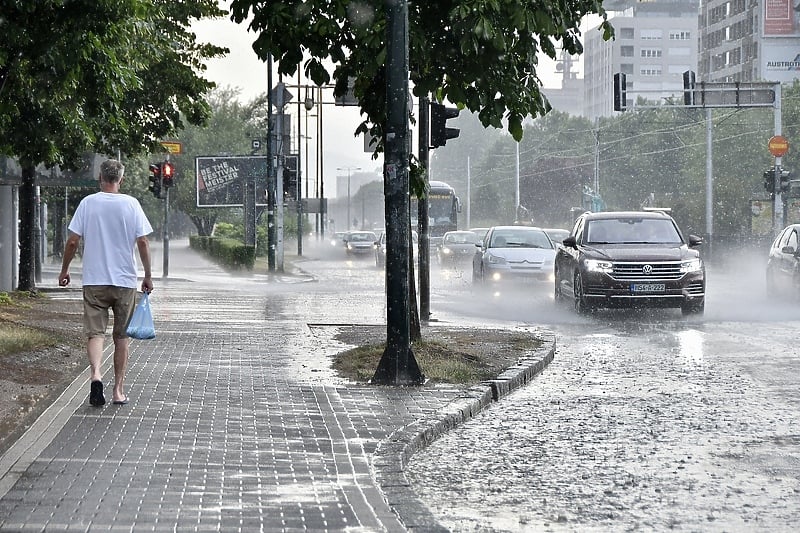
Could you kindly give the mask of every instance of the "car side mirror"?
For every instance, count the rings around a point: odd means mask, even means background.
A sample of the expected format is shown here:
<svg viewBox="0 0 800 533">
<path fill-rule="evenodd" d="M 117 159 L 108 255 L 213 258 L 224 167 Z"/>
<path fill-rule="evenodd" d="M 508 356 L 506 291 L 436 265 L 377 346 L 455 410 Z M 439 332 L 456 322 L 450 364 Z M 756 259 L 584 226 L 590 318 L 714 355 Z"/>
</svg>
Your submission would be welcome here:
<svg viewBox="0 0 800 533">
<path fill-rule="evenodd" d="M 690 247 L 694 247 L 699 246 L 703 244 L 703 240 L 702 238 L 695 235 L 690 234 L 689 237 L 689 245 Z"/>
<path fill-rule="evenodd" d="M 796 256 L 800 251 L 796 250 L 793 246 L 785 246 L 781 248 L 781 253 L 786 254 L 794 255 Z"/>
<path fill-rule="evenodd" d="M 563 238 L 562 244 L 566 247 L 577 248 L 576 238 L 574 236 L 570 236 L 564 239 Z"/>
</svg>

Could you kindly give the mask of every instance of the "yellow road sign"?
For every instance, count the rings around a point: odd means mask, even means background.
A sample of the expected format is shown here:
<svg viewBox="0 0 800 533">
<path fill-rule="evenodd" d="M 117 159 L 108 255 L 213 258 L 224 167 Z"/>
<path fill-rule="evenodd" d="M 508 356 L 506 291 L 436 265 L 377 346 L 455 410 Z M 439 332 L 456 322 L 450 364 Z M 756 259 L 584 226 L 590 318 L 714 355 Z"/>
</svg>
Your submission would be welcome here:
<svg viewBox="0 0 800 533">
<path fill-rule="evenodd" d="M 177 141 L 162 141 L 161 143 L 167 151 L 171 154 L 179 155 L 183 153 L 182 150 L 182 143 Z"/>
</svg>

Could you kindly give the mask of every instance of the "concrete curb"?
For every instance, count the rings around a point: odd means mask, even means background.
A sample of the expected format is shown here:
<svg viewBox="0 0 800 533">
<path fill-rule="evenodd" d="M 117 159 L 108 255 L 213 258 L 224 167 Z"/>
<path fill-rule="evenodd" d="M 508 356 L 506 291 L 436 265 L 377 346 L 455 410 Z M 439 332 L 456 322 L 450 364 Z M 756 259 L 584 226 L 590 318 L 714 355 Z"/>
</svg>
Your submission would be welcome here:
<svg viewBox="0 0 800 533">
<path fill-rule="evenodd" d="M 555 336 L 551 333 L 543 333 L 543 346 L 495 378 L 464 390 L 463 394 L 439 411 L 397 430 L 380 442 L 373 456 L 373 475 L 388 504 L 408 530 L 423 530 L 427 532 L 446 532 L 426 505 L 418 499 L 404 472 L 414 454 L 428 446 L 445 433 L 473 418 L 488 406 L 527 384 L 553 360 L 556 346 Z"/>
</svg>

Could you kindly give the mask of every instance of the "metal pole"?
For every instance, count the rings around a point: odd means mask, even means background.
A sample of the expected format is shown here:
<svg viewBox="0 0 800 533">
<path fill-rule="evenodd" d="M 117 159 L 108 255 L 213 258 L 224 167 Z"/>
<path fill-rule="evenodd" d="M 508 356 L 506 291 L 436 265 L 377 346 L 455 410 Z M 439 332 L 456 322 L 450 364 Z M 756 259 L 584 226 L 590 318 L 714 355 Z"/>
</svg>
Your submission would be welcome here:
<svg viewBox="0 0 800 533">
<path fill-rule="evenodd" d="M 297 255 L 302 256 L 302 205 L 301 160 L 301 147 L 302 131 L 301 126 L 302 122 L 301 118 L 302 114 L 302 104 L 300 96 L 301 68 L 299 64 L 297 71 L 298 81 L 298 86 L 297 109 L 298 113 L 297 122 L 297 152 L 298 154 L 296 168 L 296 178 L 297 176 L 296 191 L 297 235 Z"/>
<path fill-rule="evenodd" d="M 471 157 L 467 156 L 467 173 L 466 196 L 466 225 L 465 229 L 469 229 L 471 227 L 471 177 L 470 158 Z"/>
<path fill-rule="evenodd" d="M 348 166 L 347 192 L 347 211 L 346 226 L 346 230 L 349 231 L 351 227 L 350 217 L 351 209 L 350 211 L 351 201 L 351 187 L 350 189 L 351 184 L 350 180 L 351 178 L 350 169 Z"/>
<path fill-rule="evenodd" d="M 164 217 L 163 240 L 163 265 L 162 280 L 167 279 L 169 272 L 169 208 L 170 188 L 166 188 L 166 193 L 164 205 Z"/>
<path fill-rule="evenodd" d="M 516 147 L 515 156 L 515 195 L 514 199 L 515 205 L 514 213 L 515 221 L 519 219 L 520 193 L 520 187 L 519 183 L 520 173 L 519 146 L 519 142 L 515 142 L 515 149 Z"/>
<path fill-rule="evenodd" d="M 268 112 L 267 139 L 268 174 L 267 179 L 267 226 L 268 248 L 268 272 L 274 272 L 276 268 L 275 252 L 276 244 L 275 206 L 276 202 L 276 177 L 273 145 L 275 132 L 272 123 L 273 113 L 272 108 L 273 104 L 272 93 L 272 55 L 268 54 L 267 62 L 268 74 L 267 73 L 269 89 L 267 93 Z"/>
<path fill-rule="evenodd" d="M 421 320 L 426 321 L 430 320 L 430 240 L 428 198 L 418 200 L 418 231 L 419 241 L 418 245 L 419 277 L 419 311 Z M 419 161 L 423 167 L 426 183 L 430 182 L 429 170 L 430 166 L 429 135 L 429 100 L 427 96 L 419 96 L 419 122 L 418 143 Z"/>
<path fill-rule="evenodd" d="M 780 169 L 782 161 L 782 156 L 775 157 L 774 176 L 774 187 L 773 226 L 774 234 L 777 235 L 781 228 L 786 216 L 783 200 L 785 195 L 780 193 Z M 782 128 L 781 115 L 782 111 L 781 96 L 781 83 L 776 83 L 774 86 L 775 99 L 774 106 L 774 125 L 775 135 L 781 135 Z"/>
<path fill-rule="evenodd" d="M 706 108 L 706 139 L 707 147 L 706 170 L 706 226 L 708 241 L 708 253 L 713 256 L 713 236 L 714 232 L 713 223 L 713 133 L 712 112 L 712 108 Z"/>
<path fill-rule="evenodd" d="M 283 133 L 284 129 L 284 93 L 285 89 L 282 79 L 282 75 L 279 74 L 279 80 L 276 90 L 276 106 L 278 111 L 276 120 L 277 138 L 277 167 L 275 184 L 276 185 L 276 268 L 278 272 L 284 272 L 284 253 L 283 242 L 284 206 L 283 175 L 284 157 L 286 150 L 283 145 L 284 137 Z"/>
</svg>

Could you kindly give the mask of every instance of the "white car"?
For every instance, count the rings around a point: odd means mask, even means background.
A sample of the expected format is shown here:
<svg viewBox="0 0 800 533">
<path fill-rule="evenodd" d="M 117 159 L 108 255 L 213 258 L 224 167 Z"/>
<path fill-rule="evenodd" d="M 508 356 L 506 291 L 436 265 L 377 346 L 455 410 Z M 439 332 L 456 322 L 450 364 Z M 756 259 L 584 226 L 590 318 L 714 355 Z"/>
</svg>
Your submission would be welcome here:
<svg viewBox="0 0 800 533">
<path fill-rule="evenodd" d="M 473 259 L 473 283 L 499 283 L 515 281 L 546 285 L 551 288 L 554 278 L 554 261 L 556 250 L 549 236 L 541 228 L 525 226 L 495 226 L 490 229 L 482 242 L 477 245 L 478 250 Z"/>
</svg>

